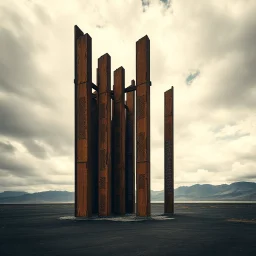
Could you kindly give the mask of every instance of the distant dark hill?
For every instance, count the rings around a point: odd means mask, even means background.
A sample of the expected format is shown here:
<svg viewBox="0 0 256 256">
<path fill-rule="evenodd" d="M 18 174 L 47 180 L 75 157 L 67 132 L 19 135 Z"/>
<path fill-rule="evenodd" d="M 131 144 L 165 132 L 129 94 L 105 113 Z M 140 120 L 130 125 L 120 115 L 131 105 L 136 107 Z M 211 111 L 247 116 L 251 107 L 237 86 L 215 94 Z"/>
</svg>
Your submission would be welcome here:
<svg viewBox="0 0 256 256">
<path fill-rule="evenodd" d="M 250 182 L 237 182 L 229 185 L 226 184 L 214 186 L 216 185 L 205 184 L 201 185 L 197 184 L 192 186 L 183 186 L 175 189 L 175 200 L 178 201 L 256 201 L 256 183 Z M 65 191 L 49 191 L 34 193 L 18 192 L 10 191 L 6 191 L 0 194 L 0 203 L 29 203 L 33 204 L 38 203 L 64 203 L 68 202 L 73 203 L 74 201 L 74 193 Z M 164 201 L 164 191 L 151 191 L 151 201 Z"/>
<path fill-rule="evenodd" d="M 46 192 L 41 192 L 29 194 L 29 193 L 22 195 L 14 197 L 5 198 L 1 198 L 1 195 L 0 198 L 0 203 L 29 203 L 33 204 L 38 203 L 58 203 L 73 202 L 74 200 L 74 194 L 73 192 L 61 191 L 44 191 Z"/>
<path fill-rule="evenodd" d="M 0 194 L 0 198 L 4 198 L 15 197 L 20 196 L 26 194 L 27 194 L 27 192 L 21 191 L 5 191 L 1 193 Z"/>
<path fill-rule="evenodd" d="M 180 187 L 175 190 L 175 199 L 178 200 L 235 200 L 256 200 L 256 183 L 250 182 L 237 182 L 229 185 L 225 184 L 221 185 L 216 185 L 216 186 L 208 184 L 201 185 L 197 184 L 189 187 Z"/>
</svg>

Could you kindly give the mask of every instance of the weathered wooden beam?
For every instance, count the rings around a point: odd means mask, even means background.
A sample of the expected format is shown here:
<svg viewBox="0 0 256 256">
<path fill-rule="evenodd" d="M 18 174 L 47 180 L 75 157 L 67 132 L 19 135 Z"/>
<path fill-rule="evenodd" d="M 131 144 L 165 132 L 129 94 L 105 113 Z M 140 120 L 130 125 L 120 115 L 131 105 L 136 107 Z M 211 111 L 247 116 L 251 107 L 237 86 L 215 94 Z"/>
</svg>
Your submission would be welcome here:
<svg viewBox="0 0 256 256">
<path fill-rule="evenodd" d="M 107 53 L 98 59 L 98 89 L 99 111 L 99 153 L 98 157 L 99 161 L 99 216 L 109 216 L 111 213 L 111 86 L 111 58 Z"/>
<path fill-rule="evenodd" d="M 125 184 L 126 190 L 126 213 L 135 213 L 135 91 L 129 91 L 126 95 L 127 98 L 126 103 L 127 106 L 126 111 L 126 157 L 125 155 L 126 163 L 126 186 Z M 131 83 L 135 85 L 135 81 L 133 79 Z"/>
<path fill-rule="evenodd" d="M 88 34 L 82 35 L 82 31 L 79 31 L 78 27 L 75 27 L 75 34 L 80 36 L 75 39 L 76 60 L 75 75 L 76 86 L 75 93 L 76 95 L 75 100 L 76 104 L 75 111 L 76 120 L 75 125 L 75 138 L 76 142 L 75 165 L 76 165 L 75 170 L 76 173 L 75 178 L 75 212 L 76 216 L 83 216 L 90 217 L 92 214 L 92 180 L 91 157 L 91 116 L 91 98 L 92 90 L 91 86 L 92 80 L 92 49 L 91 38 Z"/>
<path fill-rule="evenodd" d="M 125 77 L 125 71 L 122 66 L 114 71 L 114 89 L 113 87 L 114 93 L 114 124 L 115 122 L 114 129 L 114 149 L 115 147 L 114 163 L 112 173 L 114 181 L 113 187 L 114 191 L 114 197 L 111 199 L 114 200 L 113 205 L 113 210 L 115 214 L 125 215 L 125 114 L 124 99 Z"/>
<path fill-rule="evenodd" d="M 164 202 L 164 212 L 167 214 L 174 214 L 174 133 L 173 120 L 174 120 L 173 116 L 174 112 L 173 111 L 174 101 L 173 94 L 174 96 L 174 91 L 173 87 L 164 93 L 164 197 L 165 195 Z"/>
<path fill-rule="evenodd" d="M 136 206 L 137 210 L 136 212 L 137 216 L 150 216 L 151 211 L 150 200 L 150 41 L 147 35 L 136 42 L 136 141 L 137 147 L 136 170 L 137 203 Z"/>
</svg>

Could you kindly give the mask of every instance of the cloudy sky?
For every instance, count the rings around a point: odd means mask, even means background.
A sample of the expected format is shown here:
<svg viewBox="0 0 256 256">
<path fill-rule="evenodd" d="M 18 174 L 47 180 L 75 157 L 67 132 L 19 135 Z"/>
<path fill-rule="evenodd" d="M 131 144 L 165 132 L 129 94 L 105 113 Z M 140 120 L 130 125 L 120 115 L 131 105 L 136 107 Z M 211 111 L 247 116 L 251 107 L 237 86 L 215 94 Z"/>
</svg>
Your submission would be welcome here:
<svg viewBox="0 0 256 256">
<path fill-rule="evenodd" d="M 151 44 L 151 186 L 154 191 L 163 189 L 164 160 L 163 155 L 163 106 L 164 92 L 174 86 L 175 100 L 175 186 L 209 183 L 214 184 L 230 183 L 237 181 L 256 181 L 256 15 L 256 0 L 197 0 L 149 1 L 129 0 L 125 1 L 111 0 L 106 1 L 82 0 L 0 0 L 0 192 L 6 190 L 22 190 L 30 192 L 49 190 L 74 190 L 74 96 L 74 66 L 73 33 L 75 24 L 92 37 L 93 61 L 93 82 L 96 82 L 95 70 L 98 58 L 107 52 L 111 55 L 112 71 L 122 65 L 126 70 L 126 87 L 135 76 L 135 45 L 137 40 L 148 34 Z"/>
</svg>

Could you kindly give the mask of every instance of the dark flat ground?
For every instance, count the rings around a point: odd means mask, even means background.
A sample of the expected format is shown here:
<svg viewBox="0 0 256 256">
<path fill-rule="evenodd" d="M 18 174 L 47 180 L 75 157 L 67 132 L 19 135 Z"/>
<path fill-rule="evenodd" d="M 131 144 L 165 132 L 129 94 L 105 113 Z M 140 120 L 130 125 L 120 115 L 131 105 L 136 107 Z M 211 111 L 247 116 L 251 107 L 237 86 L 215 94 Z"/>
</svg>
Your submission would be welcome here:
<svg viewBox="0 0 256 256">
<path fill-rule="evenodd" d="M 73 216 L 73 204 L 35 205 L 0 205 L 0 256 L 15 255 L 19 256 L 26 255 L 85 255 L 113 255 L 122 256 L 131 255 L 135 256 L 144 255 L 216 255 L 244 255 L 256 255 L 256 204 L 212 204 L 200 204 L 175 204 L 175 219 L 163 221 L 152 220 L 139 222 L 88 221 L 60 220 L 59 216 Z M 151 204 L 152 214 L 163 214 L 163 204 Z"/>
</svg>

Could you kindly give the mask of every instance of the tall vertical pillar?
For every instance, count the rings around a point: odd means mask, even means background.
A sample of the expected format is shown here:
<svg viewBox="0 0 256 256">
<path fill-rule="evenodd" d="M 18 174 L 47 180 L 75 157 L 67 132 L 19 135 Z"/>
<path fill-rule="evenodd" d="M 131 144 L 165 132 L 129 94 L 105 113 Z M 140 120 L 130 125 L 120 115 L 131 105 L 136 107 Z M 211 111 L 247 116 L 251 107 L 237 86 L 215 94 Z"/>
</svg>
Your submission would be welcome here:
<svg viewBox="0 0 256 256">
<path fill-rule="evenodd" d="M 76 26 L 75 29 L 75 58 L 76 62 L 75 71 L 75 113 L 75 164 L 75 216 L 86 216 L 88 217 L 92 215 L 92 180 L 91 157 L 91 152 L 90 148 L 91 144 L 91 128 L 90 124 L 91 120 L 91 105 L 92 89 L 91 85 L 92 81 L 92 52 L 91 37 L 87 34 L 83 35 L 82 31 Z"/>
<path fill-rule="evenodd" d="M 99 116 L 99 153 L 98 157 L 99 161 L 99 216 L 109 216 L 111 213 L 111 83 L 111 58 L 107 53 L 98 59 L 98 84 Z"/>
<path fill-rule="evenodd" d="M 136 142 L 137 146 L 136 171 L 136 184 L 137 192 L 136 194 L 137 202 L 136 206 L 137 210 L 136 212 L 138 216 L 150 216 L 151 209 L 150 204 L 150 41 L 148 37 L 149 36 L 145 36 L 136 42 Z"/>
<path fill-rule="evenodd" d="M 115 154 L 114 139 L 114 126 L 115 128 L 114 119 L 114 98 L 112 98 L 111 103 L 111 111 L 112 115 L 111 124 L 111 159 L 112 167 L 111 165 L 112 170 L 111 181 L 112 186 L 111 187 L 111 212 L 114 212 L 114 195 L 115 191 L 114 186 L 114 172 L 113 174 L 114 166 L 114 158 Z"/>
<path fill-rule="evenodd" d="M 77 155 L 77 40 L 79 37 L 84 35 L 84 34 L 77 25 L 74 28 L 74 88 L 75 86 L 74 91 L 74 159 L 75 179 L 75 203 L 75 216 L 78 216 L 77 211 L 78 206 L 77 199 Z"/>
<path fill-rule="evenodd" d="M 165 194 L 164 192 L 165 197 L 164 200 L 164 212 L 169 214 L 173 214 L 174 212 L 174 149 L 174 138 L 173 133 L 174 135 L 173 118 L 173 105 L 174 107 L 173 100 L 173 86 L 172 88 L 164 93 L 164 188 Z"/>
<path fill-rule="evenodd" d="M 135 147 L 135 91 L 131 91 L 126 93 L 126 103 L 127 107 L 126 114 L 126 154 L 125 158 L 126 162 L 126 186 L 125 184 L 126 190 L 126 213 L 135 213 L 135 151 L 134 153 Z M 132 80 L 132 81 L 132 86 L 136 85 L 134 80 Z"/>
<path fill-rule="evenodd" d="M 113 87 L 114 95 L 114 129 L 114 164 L 112 172 L 114 182 L 113 186 L 114 190 L 114 197 L 112 198 L 114 201 L 114 210 L 113 208 L 115 214 L 121 214 L 121 215 L 125 214 L 125 112 L 124 99 L 125 77 L 125 71 L 122 66 L 114 71 L 114 89 Z"/>
<path fill-rule="evenodd" d="M 96 91 L 92 94 L 91 117 L 91 124 L 92 144 L 91 148 L 92 154 L 92 213 L 94 214 L 98 213 L 98 95 Z"/>
</svg>

